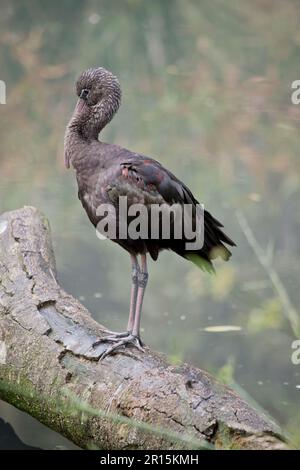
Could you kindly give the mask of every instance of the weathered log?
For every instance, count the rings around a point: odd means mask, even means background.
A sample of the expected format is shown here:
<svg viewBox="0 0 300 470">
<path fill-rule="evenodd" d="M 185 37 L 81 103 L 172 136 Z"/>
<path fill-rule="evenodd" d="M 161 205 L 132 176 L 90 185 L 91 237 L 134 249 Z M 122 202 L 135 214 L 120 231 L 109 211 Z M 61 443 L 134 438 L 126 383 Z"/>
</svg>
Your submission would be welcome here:
<svg viewBox="0 0 300 470">
<path fill-rule="evenodd" d="M 84 307 L 58 285 L 48 220 L 36 209 L 29 206 L 18 210 L 6 213 L 0 217 L 0 398 L 28 413 L 83 448 L 120 449 L 179 449 L 200 447 L 203 441 L 220 448 L 265 449 L 282 449 L 287 447 L 279 427 L 260 412 L 256 411 L 237 395 L 205 372 L 185 364 L 177 367 L 170 365 L 164 357 L 147 349 L 145 353 L 129 348 L 102 361 L 98 360 L 105 343 L 98 343 L 105 329 L 95 321 Z"/>
</svg>

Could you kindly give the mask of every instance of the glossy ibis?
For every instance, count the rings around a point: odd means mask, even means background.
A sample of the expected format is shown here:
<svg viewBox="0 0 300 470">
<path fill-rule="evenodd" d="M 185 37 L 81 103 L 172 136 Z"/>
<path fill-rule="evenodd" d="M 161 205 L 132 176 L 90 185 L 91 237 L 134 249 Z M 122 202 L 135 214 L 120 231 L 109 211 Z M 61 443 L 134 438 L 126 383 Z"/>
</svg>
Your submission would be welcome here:
<svg viewBox="0 0 300 470">
<path fill-rule="evenodd" d="M 119 196 L 126 196 L 128 207 L 135 203 L 140 203 L 150 212 L 151 204 L 166 205 L 176 204 L 180 206 L 188 204 L 195 208 L 198 203 L 189 188 L 157 161 L 151 158 L 135 153 L 116 145 L 109 144 L 99 141 L 98 136 L 102 129 L 109 123 L 120 106 L 121 96 L 120 84 L 115 76 L 102 67 L 85 70 L 76 82 L 77 104 L 65 133 L 65 162 L 68 169 L 71 163 L 76 172 L 79 191 L 79 198 L 92 223 L 96 228 L 101 218 L 97 209 L 105 204 L 109 204 L 116 209 L 115 218 L 119 208 Z M 236 245 L 222 230 L 223 225 L 208 212 L 204 210 L 204 241 L 201 249 L 187 251 L 184 236 L 180 239 L 170 236 L 168 240 L 161 236 L 157 237 L 122 238 L 117 235 L 111 238 L 130 254 L 132 266 L 132 284 L 129 319 L 126 332 L 122 333 L 109 332 L 105 339 L 108 343 L 108 347 L 103 354 L 102 358 L 124 346 L 131 344 L 142 350 L 143 346 L 140 336 L 140 321 L 144 294 L 148 279 L 147 262 L 146 258 L 148 253 L 153 260 L 157 260 L 160 251 L 164 249 L 171 250 L 181 256 L 194 262 L 204 269 L 213 270 L 211 259 L 220 256 L 227 261 L 231 254 L 225 244 L 232 246 Z M 170 226 L 175 220 L 170 218 Z M 137 259 L 140 255 L 140 265 Z"/>
</svg>

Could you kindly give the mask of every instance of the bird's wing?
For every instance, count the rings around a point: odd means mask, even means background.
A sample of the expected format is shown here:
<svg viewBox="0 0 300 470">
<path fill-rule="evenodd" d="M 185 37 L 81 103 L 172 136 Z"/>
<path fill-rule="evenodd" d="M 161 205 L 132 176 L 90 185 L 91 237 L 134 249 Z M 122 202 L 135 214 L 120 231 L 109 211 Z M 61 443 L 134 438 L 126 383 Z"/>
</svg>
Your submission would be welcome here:
<svg viewBox="0 0 300 470">
<path fill-rule="evenodd" d="M 163 167 L 160 163 L 155 160 L 148 158 L 136 158 L 138 159 L 121 162 L 120 166 L 121 168 L 120 177 L 126 179 L 144 191 L 155 191 L 163 200 L 162 202 L 169 204 L 177 203 L 182 204 L 189 203 L 194 205 L 198 203 L 189 189 L 168 170 Z"/>
</svg>

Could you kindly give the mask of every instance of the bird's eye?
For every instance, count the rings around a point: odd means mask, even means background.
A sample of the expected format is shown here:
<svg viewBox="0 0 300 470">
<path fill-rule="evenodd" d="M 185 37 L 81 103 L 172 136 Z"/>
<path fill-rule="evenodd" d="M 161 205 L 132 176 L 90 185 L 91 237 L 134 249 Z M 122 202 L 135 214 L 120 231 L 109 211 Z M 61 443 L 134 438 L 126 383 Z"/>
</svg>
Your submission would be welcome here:
<svg viewBox="0 0 300 470">
<path fill-rule="evenodd" d="M 85 100 L 87 99 L 89 94 L 89 90 L 87 89 L 82 89 L 82 90 L 80 94 L 80 98 Z"/>
</svg>

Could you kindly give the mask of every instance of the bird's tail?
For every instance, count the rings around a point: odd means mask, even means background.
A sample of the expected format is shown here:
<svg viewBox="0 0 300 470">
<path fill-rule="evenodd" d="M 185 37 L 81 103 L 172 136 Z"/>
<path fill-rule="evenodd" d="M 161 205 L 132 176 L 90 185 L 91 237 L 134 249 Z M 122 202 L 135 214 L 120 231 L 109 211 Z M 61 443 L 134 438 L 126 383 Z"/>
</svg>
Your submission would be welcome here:
<svg viewBox="0 0 300 470">
<path fill-rule="evenodd" d="M 212 261 L 217 258 L 221 258 L 226 261 L 231 257 L 231 252 L 226 245 L 232 246 L 236 246 L 235 242 L 228 237 L 222 230 L 223 225 L 207 211 L 204 212 L 204 241 L 203 246 L 200 250 L 194 251 L 189 251 L 184 253 L 183 256 L 194 263 L 198 267 L 204 271 L 207 271 L 211 273 L 215 272 Z"/>
</svg>

